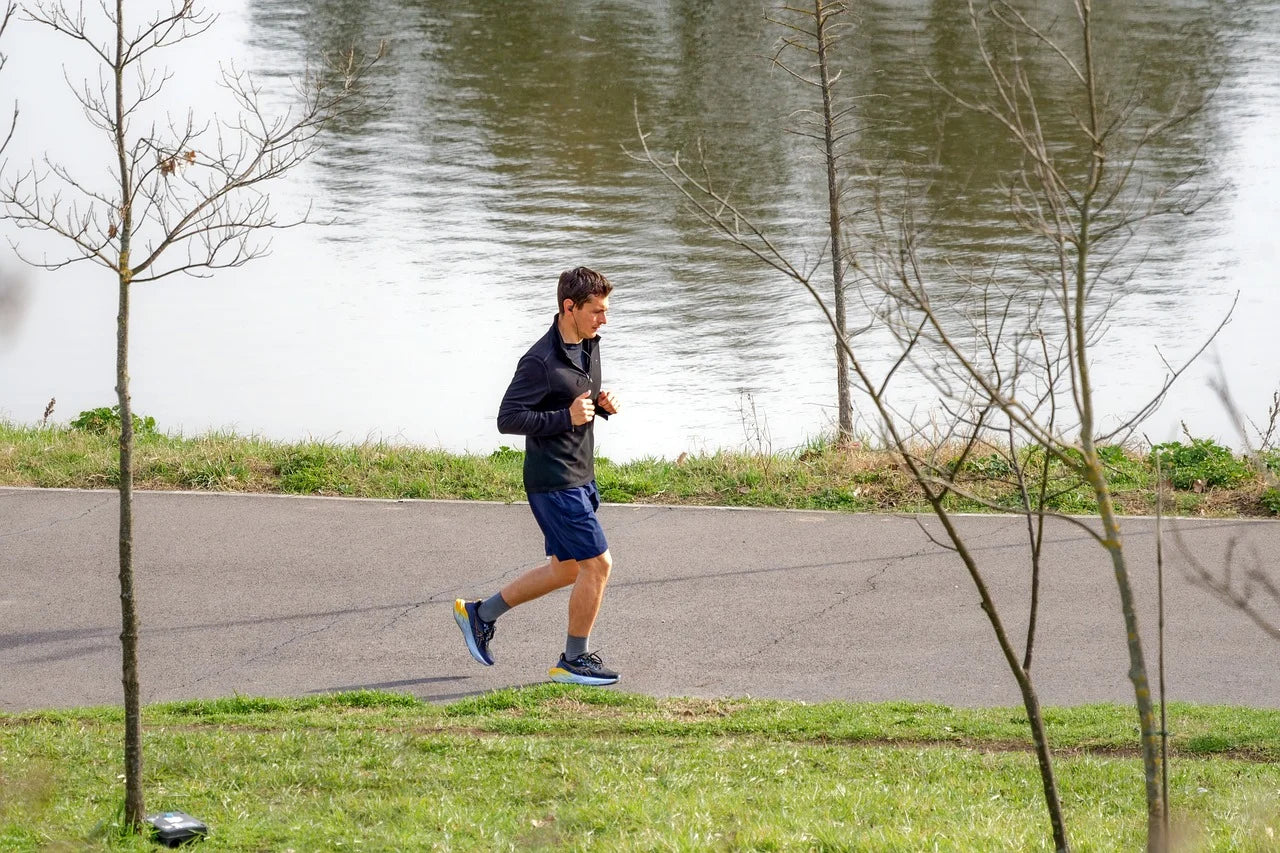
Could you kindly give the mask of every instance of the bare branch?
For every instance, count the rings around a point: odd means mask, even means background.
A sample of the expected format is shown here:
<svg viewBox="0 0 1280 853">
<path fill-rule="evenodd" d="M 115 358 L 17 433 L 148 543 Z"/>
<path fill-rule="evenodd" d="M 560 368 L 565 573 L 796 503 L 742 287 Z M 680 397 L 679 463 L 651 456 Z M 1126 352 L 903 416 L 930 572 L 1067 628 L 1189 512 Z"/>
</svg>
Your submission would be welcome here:
<svg viewBox="0 0 1280 853">
<path fill-rule="evenodd" d="M 125 65 L 135 63 L 154 50 L 172 46 L 205 33 L 216 23 L 218 15 L 195 8 L 193 0 L 183 0 L 181 6 L 173 5 L 168 13 L 159 12 L 154 19 L 134 36 L 128 39 L 122 61 Z"/>
<path fill-rule="evenodd" d="M 1181 366 L 1175 368 L 1161 358 L 1169 372 L 1156 394 L 1135 413 L 1113 430 L 1099 435 L 1095 439 L 1099 444 L 1119 440 L 1126 443 L 1143 421 L 1159 408 L 1169 391 L 1175 383 L 1205 351 L 1230 320 L 1239 298 L 1238 291 L 1230 307 L 1222 319 L 1197 350 L 1185 359 Z"/>
<path fill-rule="evenodd" d="M 0 141 L 0 156 L 7 149 L 15 131 L 20 113 L 18 104 L 15 102 L 8 129 L 4 134 L 3 141 Z M 0 19 L 0 38 L 5 33 L 17 8 L 15 0 L 10 0 L 5 5 L 3 15 Z M 0 53 L 0 72 L 7 63 L 7 54 Z"/>
<path fill-rule="evenodd" d="M 36 2 L 23 8 L 28 21 L 44 25 L 81 43 L 99 58 L 105 66 L 113 65 L 112 52 L 108 44 L 95 42 L 88 36 L 82 7 L 76 18 L 72 18 L 62 3 Z"/>
</svg>

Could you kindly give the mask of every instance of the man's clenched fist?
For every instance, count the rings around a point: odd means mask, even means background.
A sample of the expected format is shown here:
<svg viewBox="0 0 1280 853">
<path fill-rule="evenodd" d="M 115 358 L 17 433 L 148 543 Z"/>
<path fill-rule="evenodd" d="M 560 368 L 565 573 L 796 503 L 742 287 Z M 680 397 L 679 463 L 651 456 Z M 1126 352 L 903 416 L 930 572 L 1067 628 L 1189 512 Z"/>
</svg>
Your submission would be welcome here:
<svg viewBox="0 0 1280 853">
<path fill-rule="evenodd" d="M 591 392 L 585 392 L 574 401 L 570 408 L 571 421 L 574 426 L 581 426 L 593 420 L 595 406 L 591 399 Z"/>
</svg>

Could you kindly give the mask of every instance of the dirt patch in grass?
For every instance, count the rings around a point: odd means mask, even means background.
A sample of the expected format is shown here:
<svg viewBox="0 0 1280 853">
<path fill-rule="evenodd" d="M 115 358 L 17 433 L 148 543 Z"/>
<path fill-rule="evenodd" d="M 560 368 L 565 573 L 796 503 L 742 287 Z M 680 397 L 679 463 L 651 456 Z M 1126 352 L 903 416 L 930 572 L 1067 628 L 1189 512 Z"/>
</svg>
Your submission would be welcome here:
<svg viewBox="0 0 1280 853">
<path fill-rule="evenodd" d="M 1215 518 L 1239 516 L 1239 517 L 1267 517 L 1272 515 L 1262 501 L 1262 496 L 1267 486 L 1262 483 L 1248 483 L 1232 489 L 1210 489 L 1199 495 L 1196 515 Z"/>
<path fill-rule="evenodd" d="M 749 700 L 722 699 L 702 699 L 682 698 L 664 700 L 659 712 L 663 718 L 690 721 L 705 719 L 721 719 L 729 716 L 750 706 Z"/>
</svg>

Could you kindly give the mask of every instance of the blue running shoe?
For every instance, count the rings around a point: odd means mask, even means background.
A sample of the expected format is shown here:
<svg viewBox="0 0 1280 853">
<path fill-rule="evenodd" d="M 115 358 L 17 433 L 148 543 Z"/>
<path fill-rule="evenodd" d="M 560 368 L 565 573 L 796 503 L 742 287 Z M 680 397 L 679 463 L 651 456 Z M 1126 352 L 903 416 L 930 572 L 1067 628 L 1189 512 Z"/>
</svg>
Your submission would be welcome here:
<svg viewBox="0 0 1280 853">
<path fill-rule="evenodd" d="M 611 685 L 619 681 L 619 674 L 605 667 L 599 655 L 594 653 L 585 653 L 569 661 L 562 653 L 556 665 L 549 670 L 550 679 L 556 682 L 595 686 Z"/>
<path fill-rule="evenodd" d="M 488 645 L 495 633 L 495 623 L 483 621 L 478 614 L 479 600 L 470 602 L 456 598 L 454 606 L 455 620 L 463 634 L 469 652 L 476 661 L 491 667 L 494 661 L 488 650 Z"/>
</svg>

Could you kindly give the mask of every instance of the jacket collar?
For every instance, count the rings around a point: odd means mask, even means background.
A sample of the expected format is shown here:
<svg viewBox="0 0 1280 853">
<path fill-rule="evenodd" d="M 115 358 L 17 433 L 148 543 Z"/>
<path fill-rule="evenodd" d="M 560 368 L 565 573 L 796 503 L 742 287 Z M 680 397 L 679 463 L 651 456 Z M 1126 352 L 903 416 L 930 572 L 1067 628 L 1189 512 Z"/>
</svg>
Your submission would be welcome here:
<svg viewBox="0 0 1280 853">
<path fill-rule="evenodd" d="M 552 321 L 548 336 L 554 347 L 564 361 L 569 364 L 580 369 L 581 365 L 577 363 L 570 357 L 558 325 L 558 314 Z M 598 334 L 596 338 L 584 338 L 581 342 L 583 349 L 589 355 L 594 351 L 599 339 Z"/>
</svg>

